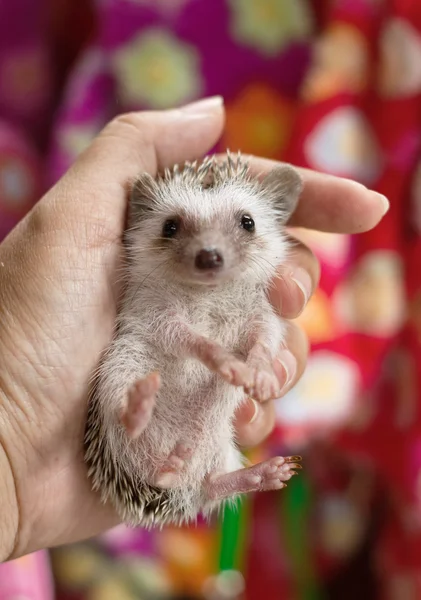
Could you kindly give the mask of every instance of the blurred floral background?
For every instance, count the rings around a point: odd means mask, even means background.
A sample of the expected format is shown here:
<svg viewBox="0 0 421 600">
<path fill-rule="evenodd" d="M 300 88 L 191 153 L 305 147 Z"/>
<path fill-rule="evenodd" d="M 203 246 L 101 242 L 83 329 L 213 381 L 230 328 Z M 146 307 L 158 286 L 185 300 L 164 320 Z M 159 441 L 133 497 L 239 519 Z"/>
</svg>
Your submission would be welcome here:
<svg viewBox="0 0 421 600">
<path fill-rule="evenodd" d="M 313 346 L 306 373 L 295 389 L 277 405 L 277 431 L 253 459 L 277 452 L 301 452 L 305 469 L 284 491 L 247 498 L 237 511 L 226 511 L 223 521 L 190 529 L 170 529 L 152 533 L 120 527 L 95 540 L 23 558 L 0 566 L 0 600 L 202 600 L 299 600 L 365 598 L 384 600 L 416 600 L 421 598 L 421 413 L 418 406 L 421 384 L 421 279 L 418 261 L 421 256 L 421 4 L 416 0 L 11 0 L 0 0 L 0 238 L 5 236 L 49 186 L 54 183 L 108 120 L 122 111 L 171 107 L 210 95 L 223 94 L 227 110 L 227 125 L 218 149 L 242 150 L 354 179 L 388 196 L 392 209 L 376 230 L 356 238 L 308 231 L 302 233 L 323 264 L 321 284 L 300 320 Z"/>
</svg>

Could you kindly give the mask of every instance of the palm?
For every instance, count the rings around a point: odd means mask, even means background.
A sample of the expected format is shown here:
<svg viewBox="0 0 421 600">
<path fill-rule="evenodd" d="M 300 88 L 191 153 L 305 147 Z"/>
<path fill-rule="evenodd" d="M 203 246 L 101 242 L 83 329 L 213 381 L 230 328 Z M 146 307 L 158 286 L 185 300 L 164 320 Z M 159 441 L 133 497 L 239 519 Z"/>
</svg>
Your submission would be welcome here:
<svg viewBox="0 0 421 600">
<path fill-rule="evenodd" d="M 40 513 L 49 519 L 55 513 L 57 543 L 64 537 L 75 539 L 92 534 L 111 524 L 113 517 L 110 510 L 100 506 L 97 496 L 90 490 L 83 461 L 82 448 L 89 378 L 103 349 L 111 339 L 118 291 L 115 287 L 121 246 L 119 240 L 122 219 L 118 209 L 112 214 L 108 213 L 100 222 L 100 215 L 92 215 L 81 229 L 82 237 L 73 227 L 66 237 L 58 236 L 56 245 L 49 235 L 47 244 L 41 248 L 48 260 L 37 261 L 36 270 L 30 244 L 24 251 L 28 253 L 23 262 L 29 272 L 37 272 L 37 277 L 24 277 L 18 296 L 29 299 L 21 317 L 24 327 L 14 344 L 28 343 L 28 361 L 23 378 L 31 395 L 26 418 L 22 424 L 28 444 L 27 476 L 20 479 L 21 520 L 25 521 Z M 124 206 L 124 192 L 121 188 L 119 201 L 114 198 L 114 207 Z M 34 525 L 41 537 L 44 525 L 40 518 Z M 38 453 L 31 452 L 30 448 L 41 448 Z M 43 307 L 38 315 L 34 307 Z M 26 226 L 31 228 L 31 219 Z"/>
</svg>

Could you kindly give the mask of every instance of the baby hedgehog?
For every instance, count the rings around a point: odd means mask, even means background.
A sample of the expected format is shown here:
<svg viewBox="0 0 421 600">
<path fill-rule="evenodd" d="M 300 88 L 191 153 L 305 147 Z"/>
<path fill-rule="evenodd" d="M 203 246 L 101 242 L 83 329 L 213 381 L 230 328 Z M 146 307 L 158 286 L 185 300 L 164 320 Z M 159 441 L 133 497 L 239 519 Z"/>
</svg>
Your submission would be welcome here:
<svg viewBox="0 0 421 600">
<path fill-rule="evenodd" d="M 280 396 L 279 383 L 271 366 L 286 332 L 284 326 L 273 310 L 267 298 L 267 291 L 279 265 L 286 260 L 289 245 L 284 226 L 296 205 L 302 186 L 298 172 L 288 164 L 276 167 L 262 180 L 254 177 L 241 157 L 228 156 L 224 163 L 208 157 L 201 165 L 186 163 L 181 169 L 177 166 L 155 179 L 144 172 L 133 185 L 129 206 L 128 227 L 124 240 L 127 258 L 125 292 L 117 319 L 115 336 L 95 373 L 89 405 L 85 442 L 86 460 L 93 489 L 99 491 L 103 502 L 110 501 L 127 524 L 147 527 L 186 523 L 196 520 L 199 513 L 207 517 L 223 502 L 252 491 L 281 489 L 295 472 L 300 457 L 277 457 L 247 468 L 235 442 L 233 423 L 234 412 L 248 395 L 260 401 Z"/>
</svg>

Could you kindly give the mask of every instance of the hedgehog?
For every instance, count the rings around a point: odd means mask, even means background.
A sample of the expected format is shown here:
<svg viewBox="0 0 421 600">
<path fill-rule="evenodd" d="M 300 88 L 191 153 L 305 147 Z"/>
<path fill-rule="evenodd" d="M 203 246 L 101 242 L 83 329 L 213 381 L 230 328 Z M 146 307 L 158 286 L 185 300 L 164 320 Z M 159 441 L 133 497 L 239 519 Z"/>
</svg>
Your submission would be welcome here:
<svg viewBox="0 0 421 600">
<path fill-rule="evenodd" d="M 236 442 L 233 420 L 236 410 L 249 396 L 259 402 L 280 397 L 279 383 L 272 364 L 285 337 L 286 325 L 275 313 L 268 299 L 268 291 L 280 265 L 286 261 L 291 245 L 285 227 L 297 203 L 303 182 L 296 168 L 282 163 L 264 177 L 254 176 L 246 159 L 228 152 L 224 161 L 213 156 L 166 170 L 155 178 L 144 172 L 131 185 L 126 232 L 122 238 L 125 256 L 123 293 L 118 311 L 113 339 L 101 358 L 92 379 L 85 436 L 85 459 L 91 484 L 104 503 L 111 503 L 122 521 L 130 526 L 159 527 L 193 523 L 200 515 L 207 519 L 227 502 L 234 502 L 245 493 L 283 488 L 300 467 L 300 456 L 276 457 L 248 466 Z"/>
</svg>

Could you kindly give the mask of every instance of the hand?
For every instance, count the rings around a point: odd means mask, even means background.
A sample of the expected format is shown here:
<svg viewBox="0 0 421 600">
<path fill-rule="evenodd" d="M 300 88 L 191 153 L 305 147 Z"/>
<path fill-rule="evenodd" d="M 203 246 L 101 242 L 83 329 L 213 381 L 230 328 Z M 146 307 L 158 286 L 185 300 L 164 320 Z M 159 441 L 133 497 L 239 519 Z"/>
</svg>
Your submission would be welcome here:
<svg viewBox="0 0 421 600">
<path fill-rule="evenodd" d="M 70 542 L 91 536 L 116 524 L 116 516 L 110 507 L 101 505 L 97 495 L 91 491 L 83 459 L 83 438 L 86 412 L 88 380 L 112 334 L 115 316 L 121 248 L 120 239 L 124 227 L 128 183 L 142 170 L 154 174 L 161 168 L 202 156 L 214 145 L 222 132 L 225 115 L 220 102 L 213 100 L 178 110 L 124 115 L 110 123 L 61 180 L 45 196 L 0 246 L 0 474 L 0 559 L 17 556 L 42 548 Z M 385 211 L 380 197 L 357 184 L 304 171 L 305 188 L 292 224 L 335 231 L 362 231 L 375 226 Z M 306 247 L 301 245 L 290 268 L 295 278 L 278 280 L 272 298 L 282 315 L 291 318 L 301 311 L 317 283 L 319 272 L 317 261 Z M 249 423 L 256 407 L 246 404 L 238 418 L 238 435 L 242 443 L 257 443 L 273 427 L 273 405 L 268 403 L 260 408 L 253 424 Z M 283 388 L 286 392 L 303 372 L 308 345 L 302 333 L 291 324 L 286 350 L 280 356 L 289 369 L 290 379 Z M 253 168 L 266 171 L 272 166 L 270 162 L 253 159 Z M 279 364 L 279 379 L 285 383 L 285 371 Z"/>
</svg>

